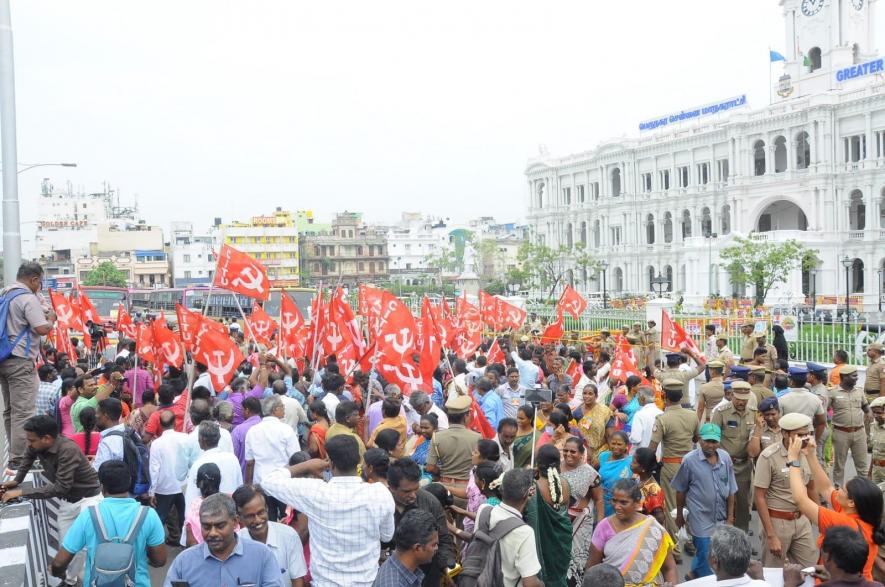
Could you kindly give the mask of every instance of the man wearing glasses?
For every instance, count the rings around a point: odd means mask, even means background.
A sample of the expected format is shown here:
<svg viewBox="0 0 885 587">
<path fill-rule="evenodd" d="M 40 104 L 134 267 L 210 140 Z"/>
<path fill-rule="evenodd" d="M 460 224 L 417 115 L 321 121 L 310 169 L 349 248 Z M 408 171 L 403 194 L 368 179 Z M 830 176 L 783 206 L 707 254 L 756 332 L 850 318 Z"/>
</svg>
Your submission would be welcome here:
<svg viewBox="0 0 885 587">
<path fill-rule="evenodd" d="M 35 413 L 36 397 L 39 386 L 35 363 L 39 355 L 40 337 L 49 334 L 56 319 L 54 311 L 48 307 L 38 294 L 42 287 L 43 269 L 37 262 L 25 262 L 18 268 L 17 281 L 0 291 L 0 305 L 8 304 L 8 313 L 6 317 L 6 347 L 11 346 L 11 354 L 0 360 L 0 387 L 2 391 L 4 424 L 9 451 L 8 469 L 16 469 L 25 455 L 27 447 L 27 439 L 23 424 Z"/>
</svg>

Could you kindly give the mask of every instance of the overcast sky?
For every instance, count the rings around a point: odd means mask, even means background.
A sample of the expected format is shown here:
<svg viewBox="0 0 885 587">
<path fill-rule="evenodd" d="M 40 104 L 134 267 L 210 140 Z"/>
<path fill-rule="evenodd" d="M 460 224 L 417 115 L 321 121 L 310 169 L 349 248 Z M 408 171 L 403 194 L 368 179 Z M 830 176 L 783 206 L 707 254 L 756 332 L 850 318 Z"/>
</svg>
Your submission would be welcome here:
<svg viewBox="0 0 885 587">
<path fill-rule="evenodd" d="M 104 180 L 119 188 L 125 199 L 136 195 L 146 220 L 166 226 L 170 220 L 189 220 L 206 227 L 215 215 L 227 220 L 270 212 L 275 207 L 314 210 L 322 220 L 343 209 L 364 211 L 370 221 L 393 221 L 404 211 L 423 211 L 463 219 L 483 214 L 514 221 L 525 216 L 525 164 L 543 142 L 554 156 L 588 149 L 607 138 L 636 135 L 640 119 L 744 93 L 754 108 L 768 104 L 769 48 L 785 51 L 782 21 L 778 0 L 631 0 L 430 2 L 367 0 L 348 2 L 187 0 L 150 2 L 14 0 L 12 13 L 16 62 L 19 160 L 24 162 L 75 161 L 79 169 L 38 168 L 21 176 L 22 220 L 34 220 L 41 177 L 97 191 Z"/>
</svg>

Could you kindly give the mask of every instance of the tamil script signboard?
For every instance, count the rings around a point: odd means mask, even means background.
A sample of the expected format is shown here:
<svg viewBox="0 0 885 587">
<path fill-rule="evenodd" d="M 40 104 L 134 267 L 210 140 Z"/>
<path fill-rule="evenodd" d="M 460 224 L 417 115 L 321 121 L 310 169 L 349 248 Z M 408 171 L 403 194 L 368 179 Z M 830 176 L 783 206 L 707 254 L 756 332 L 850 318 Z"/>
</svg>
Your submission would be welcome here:
<svg viewBox="0 0 885 587">
<path fill-rule="evenodd" d="M 711 103 L 701 106 L 642 121 L 639 125 L 639 131 L 644 132 L 654 130 L 673 124 L 697 118 L 705 117 L 724 112 L 737 108 L 747 106 L 747 101 L 746 94 Z"/>
</svg>

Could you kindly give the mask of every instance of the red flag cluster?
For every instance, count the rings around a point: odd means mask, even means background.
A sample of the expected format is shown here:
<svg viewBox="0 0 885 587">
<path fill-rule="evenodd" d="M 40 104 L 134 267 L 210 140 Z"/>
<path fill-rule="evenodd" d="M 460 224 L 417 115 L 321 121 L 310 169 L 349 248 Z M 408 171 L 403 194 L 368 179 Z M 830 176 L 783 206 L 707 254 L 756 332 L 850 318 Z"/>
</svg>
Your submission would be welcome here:
<svg viewBox="0 0 885 587">
<path fill-rule="evenodd" d="M 662 311 L 661 345 L 663 349 L 673 351 L 679 351 L 686 348 L 695 354 L 699 354 L 700 350 L 695 342 L 678 323 L 674 322 L 666 311 Z"/>
<path fill-rule="evenodd" d="M 503 330 L 509 328 L 516 330 L 520 329 L 523 325 L 526 318 L 526 311 L 514 305 L 499 297 L 490 295 L 483 291 L 479 291 L 479 298 L 482 322 L 496 330 Z"/>
</svg>

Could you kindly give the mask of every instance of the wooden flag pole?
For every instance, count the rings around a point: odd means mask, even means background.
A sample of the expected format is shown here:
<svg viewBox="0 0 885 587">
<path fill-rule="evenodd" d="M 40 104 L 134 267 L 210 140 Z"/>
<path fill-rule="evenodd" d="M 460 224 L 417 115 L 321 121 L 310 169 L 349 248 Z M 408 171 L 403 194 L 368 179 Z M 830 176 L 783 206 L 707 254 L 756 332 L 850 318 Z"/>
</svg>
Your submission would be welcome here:
<svg viewBox="0 0 885 587">
<path fill-rule="evenodd" d="M 236 293 L 232 292 L 235 302 L 242 318 L 244 322 L 244 328 L 247 328 L 249 334 L 252 341 L 255 345 L 257 352 L 259 347 L 257 340 L 254 335 L 251 328 L 248 328 L 247 319 L 238 297 Z"/>
</svg>

